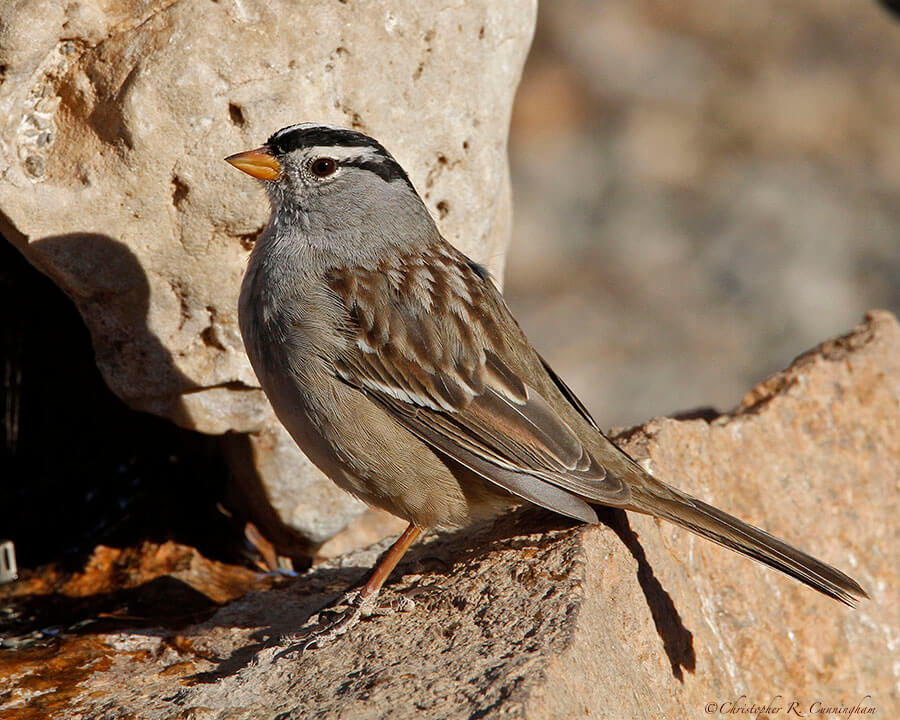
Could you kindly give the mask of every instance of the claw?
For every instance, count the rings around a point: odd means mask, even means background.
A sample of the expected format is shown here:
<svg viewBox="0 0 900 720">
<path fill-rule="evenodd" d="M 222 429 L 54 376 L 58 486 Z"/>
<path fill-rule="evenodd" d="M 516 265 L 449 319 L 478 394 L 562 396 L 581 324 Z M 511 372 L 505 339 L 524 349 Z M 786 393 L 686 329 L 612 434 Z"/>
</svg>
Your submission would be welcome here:
<svg viewBox="0 0 900 720">
<path fill-rule="evenodd" d="M 407 597 L 395 594 L 391 597 L 379 600 L 379 590 L 364 597 L 357 590 L 346 594 L 331 608 L 320 611 L 318 626 L 304 634 L 295 634 L 283 636 L 283 641 L 299 647 L 301 653 L 315 646 L 321 648 L 349 631 L 362 620 L 371 617 L 392 615 L 398 612 L 410 612 L 415 608 L 415 602 Z M 322 622 L 322 615 L 335 613 L 334 620 Z M 346 606 L 344 610 L 336 610 Z"/>
</svg>

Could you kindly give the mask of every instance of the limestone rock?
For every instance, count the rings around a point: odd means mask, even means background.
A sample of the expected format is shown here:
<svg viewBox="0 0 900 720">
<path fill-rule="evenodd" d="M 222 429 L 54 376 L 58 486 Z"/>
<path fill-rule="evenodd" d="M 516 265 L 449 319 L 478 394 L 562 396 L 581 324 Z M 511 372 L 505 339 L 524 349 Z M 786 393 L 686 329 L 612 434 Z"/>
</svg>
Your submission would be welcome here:
<svg viewBox="0 0 900 720">
<path fill-rule="evenodd" d="M 11 668 L 13 708 L 24 707 L 26 696 L 48 716 L 175 718 L 472 718 L 677 718 L 760 714 L 730 709 L 770 705 L 770 717 L 786 716 L 789 705 L 812 716 L 815 706 L 873 707 L 878 717 L 898 717 L 900 703 L 893 666 L 900 624 L 896 554 L 900 532 L 900 326 L 890 313 L 874 312 L 848 336 L 828 341 L 749 393 L 737 412 L 711 420 L 658 419 L 619 438 L 628 450 L 648 461 L 658 476 L 771 531 L 852 574 L 872 596 L 853 611 L 779 574 L 672 526 L 641 516 L 608 511 L 599 527 L 574 527 L 532 509 L 515 513 L 490 526 L 429 538 L 411 551 L 389 587 L 417 600 L 413 613 L 373 619 L 326 648 L 292 656 L 278 635 L 299 629 L 350 584 L 362 578 L 377 554 L 377 547 L 316 568 L 290 588 L 254 592 L 216 612 L 207 622 L 178 631 L 161 628 L 64 638 L 54 656 L 54 668 L 79 670 L 49 690 L 37 680 L 42 658 L 33 652 Z"/>
<path fill-rule="evenodd" d="M 446 236 L 500 275 L 510 224 L 506 139 L 513 96 L 534 28 L 535 0 L 457 4 L 370 2 L 227 0 L 220 2 L 166 0 L 62 3 L 28 0 L 2 5 L 0 15 L 0 231 L 72 297 L 90 329 L 98 364 L 110 388 L 133 407 L 166 416 L 182 425 L 210 433 L 261 431 L 271 439 L 271 412 L 245 356 L 236 323 L 237 294 L 246 257 L 268 214 L 262 190 L 221 160 L 228 154 L 260 145 L 275 129 L 309 119 L 356 127 L 381 139 L 408 171 Z M 337 517 L 347 502 L 321 475 L 298 463 L 293 467 L 291 492 L 283 497 L 266 476 L 262 482 L 287 521 L 297 517 L 297 496 L 329 494 Z"/>
</svg>

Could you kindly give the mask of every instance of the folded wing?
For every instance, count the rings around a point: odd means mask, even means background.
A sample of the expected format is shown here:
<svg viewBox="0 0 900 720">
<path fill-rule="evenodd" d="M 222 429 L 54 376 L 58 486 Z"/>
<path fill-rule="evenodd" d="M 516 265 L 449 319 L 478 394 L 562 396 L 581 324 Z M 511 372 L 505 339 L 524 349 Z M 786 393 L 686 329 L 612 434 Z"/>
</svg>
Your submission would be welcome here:
<svg viewBox="0 0 900 720">
<path fill-rule="evenodd" d="M 596 522 L 596 515 L 589 502 L 623 506 L 631 499 L 628 487 L 620 480 L 610 476 L 585 447 L 574 430 L 536 389 L 516 374 L 515 352 L 531 352 L 523 338 L 519 347 L 509 345 L 522 335 L 486 273 L 447 246 L 435 246 L 423 254 L 400 258 L 367 271 L 332 273 L 329 284 L 346 310 L 345 345 L 334 365 L 338 378 L 367 394 L 422 440 L 510 492 L 555 511 L 589 522 Z M 503 333 L 497 323 L 509 323 Z"/>
</svg>

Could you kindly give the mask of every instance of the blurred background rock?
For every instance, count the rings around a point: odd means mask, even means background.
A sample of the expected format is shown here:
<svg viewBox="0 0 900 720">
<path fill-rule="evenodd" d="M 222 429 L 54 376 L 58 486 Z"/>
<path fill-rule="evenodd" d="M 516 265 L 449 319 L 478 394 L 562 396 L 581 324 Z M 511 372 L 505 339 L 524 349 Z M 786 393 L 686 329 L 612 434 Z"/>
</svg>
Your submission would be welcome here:
<svg viewBox="0 0 900 720">
<path fill-rule="evenodd" d="M 823 339 L 849 330 L 869 307 L 900 311 L 900 24 L 879 5 L 832 0 L 765 1 L 557 0 L 540 4 L 537 33 L 516 101 L 510 142 L 515 215 L 505 286 L 510 305 L 538 348 L 592 410 L 601 426 L 635 424 L 652 416 L 708 406 L 729 410 L 753 384 Z"/>
</svg>

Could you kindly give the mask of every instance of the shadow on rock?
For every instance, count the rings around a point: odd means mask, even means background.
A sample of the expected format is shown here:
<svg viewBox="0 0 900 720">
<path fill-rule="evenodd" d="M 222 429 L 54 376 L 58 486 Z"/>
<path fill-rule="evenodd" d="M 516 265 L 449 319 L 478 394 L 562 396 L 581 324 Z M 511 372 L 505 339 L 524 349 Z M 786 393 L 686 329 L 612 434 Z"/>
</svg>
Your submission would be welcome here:
<svg viewBox="0 0 900 720">
<path fill-rule="evenodd" d="M 181 401 L 181 394 L 199 389 L 200 385 L 183 374 L 176 366 L 170 353 L 149 325 L 150 287 L 144 270 L 133 253 L 124 243 L 102 234 L 72 233 L 42 238 L 29 243 L 26 252 L 29 258 L 55 280 L 75 302 L 91 334 L 97 364 L 110 388 L 132 407 L 171 417 L 184 427 L 191 426 Z"/>
<path fill-rule="evenodd" d="M 683 670 L 693 673 L 696 667 L 696 657 L 693 645 L 693 635 L 684 625 L 671 597 L 665 590 L 654 574 L 636 534 L 631 528 L 627 514 L 622 510 L 607 508 L 600 515 L 601 522 L 614 531 L 638 563 L 637 577 L 652 615 L 657 632 L 662 641 L 674 677 L 683 683 L 684 677 Z"/>
</svg>

